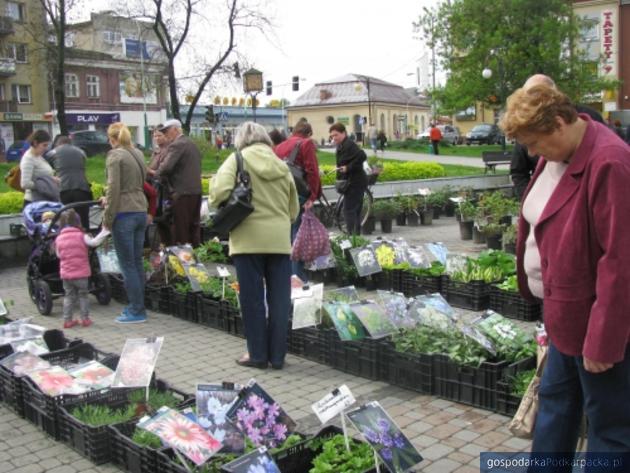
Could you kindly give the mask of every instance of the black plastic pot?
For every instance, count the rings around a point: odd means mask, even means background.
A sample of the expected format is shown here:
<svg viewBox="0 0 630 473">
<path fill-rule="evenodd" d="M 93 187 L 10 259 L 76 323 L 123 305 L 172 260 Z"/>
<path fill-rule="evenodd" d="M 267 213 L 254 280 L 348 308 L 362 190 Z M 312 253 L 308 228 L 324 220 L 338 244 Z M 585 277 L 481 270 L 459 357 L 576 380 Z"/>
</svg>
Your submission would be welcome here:
<svg viewBox="0 0 630 473">
<path fill-rule="evenodd" d="M 488 249 L 501 250 L 502 248 L 502 234 L 500 233 L 495 233 L 497 234 L 492 234 L 486 235 L 486 242 Z"/>
<path fill-rule="evenodd" d="M 486 242 L 486 237 L 484 233 L 480 232 L 477 226 L 473 226 L 473 232 L 472 234 L 473 242 L 477 244 L 485 244 Z"/>
<path fill-rule="evenodd" d="M 433 219 L 433 209 L 426 209 L 428 210 L 423 210 L 421 213 L 421 221 L 422 225 L 432 225 Z"/>
<path fill-rule="evenodd" d="M 369 216 L 366 220 L 362 227 L 362 233 L 365 235 L 371 235 L 375 229 L 375 219 L 373 216 Z"/>
<path fill-rule="evenodd" d="M 392 231 L 393 220 L 390 218 L 386 219 L 381 219 L 380 221 L 381 229 L 382 233 L 391 233 Z"/>
<path fill-rule="evenodd" d="M 407 220 L 408 226 L 418 226 L 420 222 L 420 220 L 419 215 L 415 212 L 411 211 L 413 212 L 408 213 L 407 216 Z"/>
<path fill-rule="evenodd" d="M 405 226 L 406 224 L 406 215 L 404 212 L 396 216 L 396 225 L 399 226 Z"/>
<path fill-rule="evenodd" d="M 444 208 L 444 212 L 446 217 L 451 217 L 455 216 L 455 206 L 453 202 L 449 201 L 445 206 Z"/>
<path fill-rule="evenodd" d="M 463 240 L 471 240 L 473 237 L 473 232 L 474 222 L 472 221 L 460 221 L 459 224 L 460 234 L 460 238 Z"/>
<path fill-rule="evenodd" d="M 439 219 L 441 215 L 442 211 L 442 208 L 440 207 L 434 207 L 433 210 L 433 219 Z"/>
</svg>

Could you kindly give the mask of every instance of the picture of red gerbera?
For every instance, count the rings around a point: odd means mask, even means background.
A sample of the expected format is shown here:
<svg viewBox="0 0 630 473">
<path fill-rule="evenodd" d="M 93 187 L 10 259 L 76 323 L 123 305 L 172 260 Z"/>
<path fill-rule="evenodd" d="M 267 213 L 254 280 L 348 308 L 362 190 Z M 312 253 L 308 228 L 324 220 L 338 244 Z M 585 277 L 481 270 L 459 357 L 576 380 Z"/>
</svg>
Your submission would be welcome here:
<svg viewBox="0 0 630 473">
<path fill-rule="evenodd" d="M 43 393 L 49 396 L 58 396 L 71 389 L 74 384 L 74 379 L 62 368 L 58 366 L 54 366 L 51 368 L 29 373 L 30 377 L 37 385 Z"/>
</svg>

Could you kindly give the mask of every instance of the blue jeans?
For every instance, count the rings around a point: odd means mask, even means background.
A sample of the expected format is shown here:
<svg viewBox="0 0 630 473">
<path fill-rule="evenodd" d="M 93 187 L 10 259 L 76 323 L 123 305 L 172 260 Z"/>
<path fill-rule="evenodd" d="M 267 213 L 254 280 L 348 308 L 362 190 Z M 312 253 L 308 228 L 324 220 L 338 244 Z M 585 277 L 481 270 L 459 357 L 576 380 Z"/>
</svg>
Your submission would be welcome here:
<svg viewBox="0 0 630 473">
<path fill-rule="evenodd" d="M 291 226 L 291 243 L 294 242 L 302 221 L 302 217 L 304 213 L 304 209 L 303 206 L 308 198 L 299 196 L 300 211 L 295 221 Z M 305 265 L 303 261 L 293 261 L 292 259 L 291 264 L 292 270 L 292 274 L 297 275 L 302 281 L 307 282 L 308 278 L 305 269 Z"/>
<path fill-rule="evenodd" d="M 143 265 L 143 249 L 147 219 L 147 214 L 143 212 L 124 213 L 116 217 L 112 230 L 113 240 L 124 282 L 125 289 L 129 300 L 128 312 L 132 315 L 147 315 L 144 303 L 145 283 L 145 275 Z"/>
<path fill-rule="evenodd" d="M 250 360 L 257 363 L 270 363 L 281 366 L 284 362 L 287 350 L 287 338 L 291 291 L 290 283 L 291 267 L 289 255 L 279 254 L 240 254 L 232 256 L 235 267 L 240 288 L 239 297 L 243 320 L 243 324 Z"/>
<path fill-rule="evenodd" d="M 583 412 L 587 415 L 588 422 L 588 452 L 630 452 L 630 345 L 627 348 L 624 360 L 605 372 L 596 374 L 588 372 L 583 368 L 583 356 L 570 356 L 560 353 L 554 346 L 550 344 L 547 363 L 544 369 L 539 392 L 539 409 L 536 421 L 532 448 L 532 452 L 544 452 L 571 453 L 575 451 Z M 554 470 L 571 472 L 571 468 Z"/>
</svg>

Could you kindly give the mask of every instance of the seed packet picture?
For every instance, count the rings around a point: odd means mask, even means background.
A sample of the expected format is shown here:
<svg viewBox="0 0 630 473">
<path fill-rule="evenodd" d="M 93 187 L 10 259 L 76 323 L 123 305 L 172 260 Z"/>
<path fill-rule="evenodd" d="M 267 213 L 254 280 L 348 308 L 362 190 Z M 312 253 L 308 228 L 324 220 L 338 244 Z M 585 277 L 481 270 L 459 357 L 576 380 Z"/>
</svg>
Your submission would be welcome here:
<svg viewBox="0 0 630 473">
<path fill-rule="evenodd" d="M 359 319 L 357 317 L 352 310 L 349 304 L 345 303 L 324 303 L 323 306 L 324 310 L 334 325 L 341 340 L 344 341 L 360 340 L 366 338 L 365 330 Z"/>
<path fill-rule="evenodd" d="M 391 334 L 396 331 L 396 327 L 389 319 L 385 313 L 384 309 L 379 305 L 373 302 L 361 302 L 363 303 L 353 304 L 350 307 L 353 313 L 356 315 L 371 337 L 375 339 L 382 338 Z"/>
<path fill-rule="evenodd" d="M 292 328 L 293 330 L 306 327 L 317 326 L 321 321 L 321 313 L 324 288 L 324 284 L 317 284 L 310 287 L 310 295 L 305 297 L 298 297 L 293 300 L 293 307 Z"/>
<path fill-rule="evenodd" d="M 242 390 L 237 400 L 227 413 L 227 417 L 258 447 L 262 446 L 273 448 L 283 443 L 290 434 L 294 431 L 296 424 L 262 387 L 257 384 L 255 380 L 251 380 L 247 387 Z"/>
<path fill-rule="evenodd" d="M 377 301 L 384 311 L 386 316 L 392 324 L 397 328 L 412 327 L 417 323 L 408 317 L 408 299 L 401 293 L 379 290 L 377 290 Z"/>
<path fill-rule="evenodd" d="M 374 450 L 391 473 L 404 473 L 424 459 L 378 402 L 372 402 L 346 414 L 350 420 Z"/>
<path fill-rule="evenodd" d="M 209 434 L 198 424 L 192 421 L 184 415 L 170 408 L 164 406 L 158 410 L 156 415 L 152 417 L 147 416 L 141 419 L 137 426 L 156 435 L 166 444 L 178 450 L 197 465 L 201 465 L 221 449 L 221 443 Z"/>
<path fill-rule="evenodd" d="M 86 392 L 90 389 L 76 383 L 75 379 L 63 368 L 59 366 L 54 366 L 42 370 L 29 372 L 28 375 L 43 393 L 51 397 L 58 396 L 65 394 L 81 394 Z"/>
<path fill-rule="evenodd" d="M 366 246 L 368 247 L 354 248 L 349 251 L 358 273 L 360 277 L 368 276 L 382 271 L 381 267 L 377 259 L 375 251 L 372 247 Z"/>
<path fill-rule="evenodd" d="M 229 473 L 281 473 L 280 470 L 264 447 L 260 448 L 231 462 L 221 466 L 221 471 Z"/>
<path fill-rule="evenodd" d="M 88 387 L 94 390 L 104 389 L 111 386 L 114 376 L 114 371 L 95 360 L 92 360 L 76 367 L 68 369 L 69 374 L 74 377 L 77 383 Z"/>
<path fill-rule="evenodd" d="M 120 388 L 127 387 L 145 387 L 149 385 L 157 360 L 164 338 L 164 337 L 152 338 L 127 339 L 123 348 L 117 368 L 112 386 Z"/>
<path fill-rule="evenodd" d="M 6 357 L 0 361 L 0 365 L 12 372 L 16 377 L 22 377 L 31 372 L 47 369 L 51 367 L 49 362 L 29 352 L 17 352 L 19 353 L 14 353 Z"/>
<path fill-rule="evenodd" d="M 243 453 L 245 446 L 245 440 L 244 435 L 227 417 L 227 413 L 238 397 L 240 391 L 240 387 L 235 387 L 232 389 L 216 384 L 197 384 L 196 394 L 197 421 L 206 431 L 224 445 L 220 452 L 227 453 Z"/>
</svg>

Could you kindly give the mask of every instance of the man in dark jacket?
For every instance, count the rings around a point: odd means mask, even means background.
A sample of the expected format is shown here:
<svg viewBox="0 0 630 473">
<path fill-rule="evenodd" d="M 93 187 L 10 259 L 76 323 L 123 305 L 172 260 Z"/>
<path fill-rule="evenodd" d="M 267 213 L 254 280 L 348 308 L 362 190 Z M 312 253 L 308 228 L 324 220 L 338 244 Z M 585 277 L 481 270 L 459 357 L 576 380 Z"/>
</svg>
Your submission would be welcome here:
<svg viewBox="0 0 630 473">
<path fill-rule="evenodd" d="M 85 171 L 86 155 L 81 149 L 71 144 L 71 139 L 67 136 L 61 135 L 56 138 L 55 147 L 50 153 L 57 175 L 60 179 L 60 200 L 65 205 L 77 202 L 92 201 L 93 197 L 90 184 L 87 180 Z M 75 209 L 81 220 L 81 224 L 85 230 L 89 230 L 90 226 L 89 221 L 89 206 L 83 206 Z"/>
<path fill-rule="evenodd" d="M 530 156 L 526 147 L 516 142 L 513 150 L 510 168 L 510 173 L 516 196 L 521 200 L 538 163 L 539 156 Z M 555 88 L 555 82 L 548 76 L 541 74 L 537 74 L 530 77 L 523 86 L 523 88 L 530 88 L 537 85 L 545 85 Z M 586 113 L 594 120 L 604 124 L 602 116 L 595 110 L 589 107 L 582 105 L 576 105 L 576 110 L 580 113 Z"/>
<path fill-rule="evenodd" d="M 348 234 L 360 234 L 361 228 L 361 216 L 364 194 L 368 184 L 367 177 L 363 169 L 363 164 L 367 159 L 365 152 L 353 141 L 348 137 L 345 126 L 341 123 L 336 123 L 331 126 L 329 130 L 331 138 L 337 146 L 336 152 L 337 180 L 346 180 L 347 184 L 344 193 L 344 216 Z"/>
<path fill-rule="evenodd" d="M 154 173 L 155 177 L 168 184 L 172 192 L 173 238 L 176 243 L 181 244 L 189 243 L 196 248 L 200 243 L 200 231 L 201 187 L 201 154 L 194 142 L 187 136 L 182 133 L 181 122 L 175 119 L 171 119 L 164 122 L 163 126 L 158 130 L 165 135 L 169 143 L 165 159 Z"/>
</svg>

